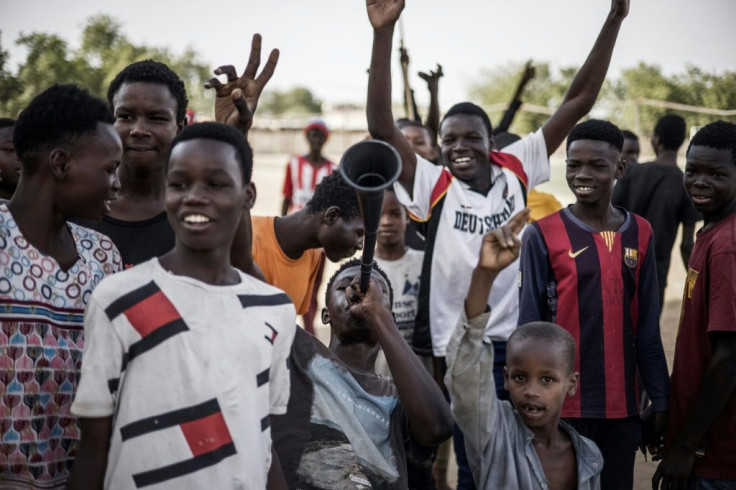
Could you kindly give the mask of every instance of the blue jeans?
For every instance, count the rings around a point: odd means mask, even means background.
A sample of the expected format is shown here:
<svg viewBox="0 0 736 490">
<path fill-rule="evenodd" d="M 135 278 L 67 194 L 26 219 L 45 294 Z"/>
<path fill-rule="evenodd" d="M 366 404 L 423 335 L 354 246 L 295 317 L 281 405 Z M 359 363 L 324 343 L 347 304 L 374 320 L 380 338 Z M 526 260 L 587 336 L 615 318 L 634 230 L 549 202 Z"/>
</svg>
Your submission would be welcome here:
<svg viewBox="0 0 736 490">
<path fill-rule="evenodd" d="M 455 424 L 453 434 L 453 441 L 458 469 L 458 477 L 457 490 L 475 490 L 476 488 L 469 466 L 465 449 L 464 441 L 464 437 L 458 426 Z M 494 364 L 493 373 L 498 399 L 508 399 L 508 393 L 504 388 L 504 382 L 503 369 L 505 365 L 506 346 L 506 342 L 501 342 L 493 341 L 494 353 Z"/>
</svg>

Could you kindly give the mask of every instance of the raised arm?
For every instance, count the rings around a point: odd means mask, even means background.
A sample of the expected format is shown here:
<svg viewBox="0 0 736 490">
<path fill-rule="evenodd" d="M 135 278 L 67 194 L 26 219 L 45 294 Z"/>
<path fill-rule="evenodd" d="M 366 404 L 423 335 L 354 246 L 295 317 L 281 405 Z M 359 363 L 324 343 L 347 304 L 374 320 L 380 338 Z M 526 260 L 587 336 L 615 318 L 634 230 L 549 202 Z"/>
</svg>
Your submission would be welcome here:
<svg viewBox="0 0 736 490">
<path fill-rule="evenodd" d="M 438 445 L 452 435 L 452 419 L 448 404 L 437 384 L 413 352 L 395 325 L 392 313 L 381 301 L 381 287 L 376 280 L 372 279 L 365 294 L 359 293 L 359 277 L 356 277 L 349 290 L 349 301 L 351 305 L 351 315 L 362 318 L 375 334 L 384 353 L 398 393 L 399 398 L 407 414 L 409 425 L 409 433 L 414 442 L 427 446 Z"/>
<path fill-rule="evenodd" d="M 423 72 L 419 72 L 418 76 L 426 81 L 430 97 L 430 101 L 428 114 L 424 125 L 429 129 L 433 138 L 432 145 L 437 147 L 437 138 L 439 133 L 440 113 L 438 96 L 439 86 L 439 79 L 444 76 L 442 66 L 437 63 L 437 70 L 432 70 L 428 73 Z"/>
<path fill-rule="evenodd" d="M 505 225 L 484 236 L 477 265 L 473 271 L 463 312 L 448 345 L 446 353 L 447 369 L 445 380 L 452 402 L 452 416 L 464 434 L 469 464 L 476 481 L 483 481 L 492 459 L 486 452 L 486 448 L 492 439 L 499 415 L 499 409 L 493 375 L 493 344 L 483 340 L 490 311 L 487 305 L 488 297 L 495 277 L 519 256 L 520 243 L 517 237 L 529 216 L 529 209 L 525 208 Z"/>
<path fill-rule="evenodd" d="M 374 30 L 372 54 L 369 75 L 367 103 L 367 119 L 369 132 L 373 138 L 387 142 L 396 148 L 402 160 L 402 169 L 399 181 L 409 194 L 412 195 L 414 178 L 416 166 L 416 157 L 411 147 L 394 123 L 391 101 L 391 52 L 394 27 L 404 7 L 404 0 L 365 0 L 369 19 Z"/>
<path fill-rule="evenodd" d="M 494 135 L 507 132 L 516 114 L 522 103 L 521 98 L 527 84 L 535 75 L 535 68 L 531 65 L 532 61 L 530 59 L 525 65 L 523 72 L 514 94 L 499 124 L 493 129 Z"/>
<path fill-rule="evenodd" d="M 253 34 L 251 49 L 247 65 L 242 75 L 238 76 L 235 67 L 231 65 L 220 66 L 214 70 L 215 75 L 226 75 L 227 83 L 223 84 L 216 78 L 212 78 L 205 84 L 205 88 L 214 88 L 216 93 L 215 106 L 215 118 L 217 122 L 225 123 L 233 126 L 244 134 L 247 139 L 260 96 L 264 88 L 274 73 L 279 57 L 279 49 L 272 50 L 267 61 L 260 74 L 257 74 L 261 61 L 261 34 Z"/>
<path fill-rule="evenodd" d="M 607 73 L 614 47 L 622 21 L 628 13 L 629 7 L 629 0 L 612 0 L 611 9 L 592 49 L 586 60 L 575 76 L 559 108 L 544 125 L 542 129 L 549 156 L 556 150 L 576 123 L 591 110 L 597 98 Z"/>
</svg>

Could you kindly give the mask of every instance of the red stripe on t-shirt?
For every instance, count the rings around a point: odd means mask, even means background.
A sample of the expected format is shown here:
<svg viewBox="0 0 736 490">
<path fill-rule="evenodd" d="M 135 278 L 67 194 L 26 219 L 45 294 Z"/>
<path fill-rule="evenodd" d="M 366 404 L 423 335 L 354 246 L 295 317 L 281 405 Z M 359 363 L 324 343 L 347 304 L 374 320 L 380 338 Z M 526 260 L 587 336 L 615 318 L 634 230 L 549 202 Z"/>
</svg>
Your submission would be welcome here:
<svg viewBox="0 0 736 490">
<path fill-rule="evenodd" d="M 500 166 L 509 170 L 516 175 L 519 180 L 521 181 L 525 188 L 528 188 L 528 177 L 524 169 L 521 161 L 514 155 L 497 151 L 494 151 L 489 154 L 490 161 Z"/>
<path fill-rule="evenodd" d="M 181 318 L 179 313 L 163 292 L 159 291 L 150 296 L 124 311 L 124 314 L 130 323 L 141 336 L 145 337 L 162 326 Z"/>
<path fill-rule="evenodd" d="M 626 393 L 625 364 L 623 342 L 625 336 L 623 330 L 624 326 L 623 307 L 624 287 L 621 272 L 623 254 L 620 233 L 615 233 L 611 250 L 601 234 L 594 235 L 599 259 L 603 316 L 603 350 L 606 402 L 606 415 L 616 419 L 627 413 L 626 397 L 621 395 Z"/>
<path fill-rule="evenodd" d="M 563 318 L 568 319 L 563 327 L 571 334 L 575 341 L 576 349 L 574 372 L 580 372 L 580 356 L 579 352 L 580 340 L 580 328 L 578 298 L 578 275 L 575 259 L 569 257 L 569 251 L 573 249 L 560 213 L 555 213 L 536 222 L 542 230 L 548 250 L 550 263 L 559 264 L 566 264 L 566 273 L 561 274 L 557 284 L 557 318 Z M 581 413 L 581 389 L 577 390 L 574 396 L 567 396 L 563 408 L 566 416 L 573 417 L 580 417 Z"/>
<path fill-rule="evenodd" d="M 445 195 L 453 179 L 452 175 L 449 170 L 444 169 L 440 177 L 435 184 L 432 190 L 430 197 L 430 210 L 434 207 L 441 198 L 441 197 Z"/>
<path fill-rule="evenodd" d="M 221 411 L 203 418 L 180 424 L 181 429 L 193 455 L 195 457 L 215 450 L 233 441 Z"/>
</svg>

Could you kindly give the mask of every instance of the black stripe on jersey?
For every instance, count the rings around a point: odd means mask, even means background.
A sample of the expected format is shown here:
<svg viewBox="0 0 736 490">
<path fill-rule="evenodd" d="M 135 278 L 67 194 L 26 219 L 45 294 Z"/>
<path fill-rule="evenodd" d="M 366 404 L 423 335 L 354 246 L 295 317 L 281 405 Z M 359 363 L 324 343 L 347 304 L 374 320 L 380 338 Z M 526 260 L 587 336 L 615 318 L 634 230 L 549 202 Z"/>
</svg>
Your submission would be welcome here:
<svg viewBox="0 0 736 490">
<path fill-rule="evenodd" d="M 637 296 L 637 285 L 635 276 L 637 268 L 632 269 L 625 264 L 624 257 L 626 248 L 637 250 L 641 261 L 642 252 L 639 248 L 639 225 L 634 215 L 629 215 L 629 224 L 621 237 L 621 275 L 623 280 L 624 292 L 622 300 L 623 316 L 623 360 L 636 359 L 635 347 L 636 339 L 633 324 L 637 320 L 631 317 L 631 300 Z M 625 378 L 626 405 L 628 413 L 633 414 L 638 413 L 638 405 L 636 399 L 636 383 L 637 373 L 634 367 L 636 363 L 624 362 Z"/>
<path fill-rule="evenodd" d="M 157 415 L 136 421 L 123 426 L 120 430 L 123 441 L 149 433 L 203 418 L 221 411 L 217 399 L 212 399 L 200 404 Z"/>
<path fill-rule="evenodd" d="M 268 368 L 263 371 L 257 374 L 256 378 L 257 382 L 257 386 L 259 387 L 269 382 L 269 375 L 270 369 Z"/>
<path fill-rule="evenodd" d="M 600 362 L 604 357 L 604 343 L 602 295 L 600 263 L 597 248 L 593 234 L 575 225 L 565 213 L 560 213 L 573 251 L 588 247 L 591 253 L 582 253 L 575 258 L 577 269 L 577 297 L 579 321 L 587 325 L 598 326 L 594 328 L 580 328 L 580 322 L 577 326 L 579 333 L 579 341 L 578 352 L 587 354 L 579 355 L 581 379 L 579 385 L 582 417 L 586 417 L 589 413 L 606 413 L 606 389 L 605 364 Z M 592 272 L 586 275 L 586 270 Z"/>
<path fill-rule="evenodd" d="M 178 334 L 189 330 L 185 322 L 179 318 L 168 323 L 158 328 L 140 340 L 131 345 L 127 354 L 129 361 L 155 347 L 170 338 Z"/>
<path fill-rule="evenodd" d="M 292 303 L 291 299 L 284 293 L 279 293 L 271 295 L 237 295 L 243 308 L 263 306 L 277 306 Z"/>
<path fill-rule="evenodd" d="M 120 380 L 119 376 L 118 378 L 108 380 L 108 388 L 110 393 L 112 394 L 116 392 L 117 392 Z"/>
<path fill-rule="evenodd" d="M 417 306 L 417 311 L 411 345 L 414 352 L 420 355 L 429 356 L 433 355 L 432 341 L 430 329 L 430 289 L 432 269 L 432 261 L 438 230 L 447 193 L 445 193 L 431 210 L 431 215 L 428 221 L 422 224 L 422 231 L 425 237 L 425 249 L 421 275 Z"/>
<path fill-rule="evenodd" d="M 154 281 L 152 281 L 130 292 L 111 303 L 105 310 L 108 317 L 112 322 L 118 315 L 145 299 L 160 291 L 160 288 L 156 285 Z"/>
<path fill-rule="evenodd" d="M 216 464 L 228 457 L 236 454 L 234 443 L 229 443 L 213 451 L 176 463 L 160 468 L 136 474 L 132 476 L 137 488 L 141 488 L 193 473 L 202 469 Z"/>
<path fill-rule="evenodd" d="M 261 419 L 261 430 L 262 432 L 269 428 L 270 424 L 270 420 L 268 415 Z"/>
</svg>

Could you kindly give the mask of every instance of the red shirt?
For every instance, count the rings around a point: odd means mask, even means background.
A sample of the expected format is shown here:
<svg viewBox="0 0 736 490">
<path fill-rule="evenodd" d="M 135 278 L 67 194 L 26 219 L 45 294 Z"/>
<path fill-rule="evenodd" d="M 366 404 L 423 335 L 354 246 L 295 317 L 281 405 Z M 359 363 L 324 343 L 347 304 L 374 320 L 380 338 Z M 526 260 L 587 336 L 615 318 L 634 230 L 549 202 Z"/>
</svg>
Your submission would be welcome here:
<svg viewBox="0 0 736 490">
<path fill-rule="evenodd" d="M 705 371 L 712 355 L 711 332 L 736 332 L 736 214 L 732 214 L 710 229 L 699 233 L 688 264 L 688 274 L 683 299 L 680 325 L 676 343 L 671 388 L 671 398 L 668 433 L 670 438 L 675 438 L 689 416 L 698 416 L 691 413 L 695 403 Z M 721 479 L 736 479 L 736 393 L 735 391 L 702 440 L 700 447 L 705 450 L 705 458 L 695 462 L 693 474 L 706 478 Z"/>
<path fill-rule="evenodd" d="M 313 196 L 316 186 L 336 169 L 337 165 L 330 161 L 325 159 L 324 163 L 318 167 L 309 162 L 306 156 L 293 156 L 287 164 L 286 173 L 283 190 L 284 197 L 291 200 L 291 204 L 288 212 L 289 214 L 302 209 Z"/>
</svg>

